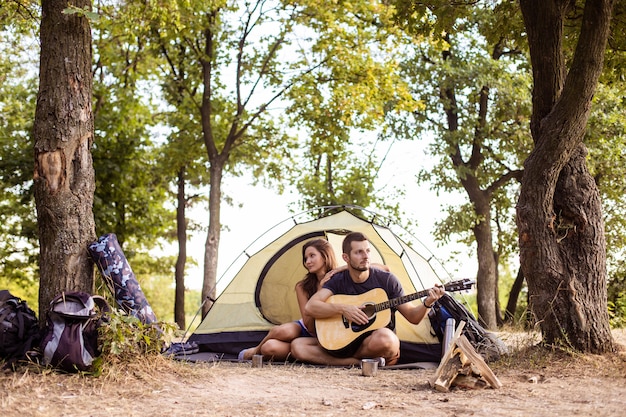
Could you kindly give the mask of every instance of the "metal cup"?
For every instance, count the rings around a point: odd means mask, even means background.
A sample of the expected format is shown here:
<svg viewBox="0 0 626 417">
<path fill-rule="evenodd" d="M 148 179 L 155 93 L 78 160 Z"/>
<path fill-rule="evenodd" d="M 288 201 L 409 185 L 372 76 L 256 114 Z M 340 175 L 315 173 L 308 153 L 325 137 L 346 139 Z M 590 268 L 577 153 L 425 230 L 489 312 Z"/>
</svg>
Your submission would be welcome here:
<svg viewBox="0 0 626 417">
<path fill-rule="evenodd" d="M 377 374 L 378 366 L 378 360 L 374 359 L 362 359 L 361 362 L 362 375 L 368 377 L 372 377 L 376 375 Z"/>
<path fill-rule="evenodd" d="M 252 360 L 252 367 L 259 368 L 263 367 L 263 355 L 253 355 Z"/>
</svg>

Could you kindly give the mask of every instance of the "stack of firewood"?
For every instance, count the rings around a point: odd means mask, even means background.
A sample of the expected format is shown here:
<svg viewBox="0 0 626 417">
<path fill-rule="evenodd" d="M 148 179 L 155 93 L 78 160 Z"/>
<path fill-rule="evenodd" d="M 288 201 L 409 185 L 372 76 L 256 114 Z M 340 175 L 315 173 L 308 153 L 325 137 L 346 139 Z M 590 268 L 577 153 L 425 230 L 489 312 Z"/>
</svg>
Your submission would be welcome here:
<svg viewBox="0 0 626 417">
<path fill-rule="evenodd" d="M 454 386 L 462 388 L 476 389 L 490 386 L 495 389 L 502 387 L 501 383 L 493 372 L 485 362 L 482 356 L 478 354 L 466 337 L 461 332 L 466 322 L 460 322 L 446 352 L 445 352 L 435 375 L 430 381 L 430 385 L 438 391 L 447 392 Z"/>
</svg>

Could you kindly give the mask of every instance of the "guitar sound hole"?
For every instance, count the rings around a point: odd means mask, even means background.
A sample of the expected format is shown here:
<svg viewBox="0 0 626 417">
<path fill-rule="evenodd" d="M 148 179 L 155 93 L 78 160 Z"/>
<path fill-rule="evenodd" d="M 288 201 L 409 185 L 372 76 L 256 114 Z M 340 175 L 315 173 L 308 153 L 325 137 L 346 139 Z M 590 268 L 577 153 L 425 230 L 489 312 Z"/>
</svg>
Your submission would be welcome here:
<svg viewBox="0 0 626 417">
<path fill-rule="evenodd" d="M 351 323 L 351 327 L 352 331 L 356 332 L 360 332 L 366 329 L 372 325 L 376 318 L 376 314 L 375 305 L 373 302 L 369 302 L 362 305 L 361 308 L 367 315 L 369 320 L 368 323 L 362 325 L 355 323 Z"/>
<path fill-rule="evenodd" d="M 363 312 L 364 311 L 370 320 L 374 318 L 375 318 L 376 314 L 375 305 L 373 302 L 367 302 L 369 303 L 365 303 L 361 308 Z"/>
</svg>

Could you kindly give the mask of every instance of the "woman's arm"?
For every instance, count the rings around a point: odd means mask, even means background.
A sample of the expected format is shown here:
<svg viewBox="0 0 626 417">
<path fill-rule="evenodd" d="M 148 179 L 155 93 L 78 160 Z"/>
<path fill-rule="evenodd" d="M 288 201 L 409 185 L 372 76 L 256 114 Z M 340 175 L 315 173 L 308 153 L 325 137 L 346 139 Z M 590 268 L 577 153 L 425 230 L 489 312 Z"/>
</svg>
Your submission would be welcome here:
<svg viewBox="0 0 626 417">
<path fill-rule="evenodd" d="M 309 298 L 308 295 L 304 289 L 300 281 L 295 288 L 296 295 L 297 297 L 298 305 L 303 322 L 305 326 L 309 332 L 315 332 L 314 323 L 314 318 L 310 315 L 306 313 L 305 308 Z"/>
</svg>

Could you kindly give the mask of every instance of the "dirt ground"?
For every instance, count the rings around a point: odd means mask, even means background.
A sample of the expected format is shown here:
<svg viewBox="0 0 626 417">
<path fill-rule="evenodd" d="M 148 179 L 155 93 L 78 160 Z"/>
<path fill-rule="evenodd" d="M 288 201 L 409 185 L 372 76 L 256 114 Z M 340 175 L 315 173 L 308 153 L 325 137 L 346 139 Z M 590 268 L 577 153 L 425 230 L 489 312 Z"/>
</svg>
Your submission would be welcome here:
<svg viewBox="0 0 626 417">
<path fill-rule="evenodd" d="M 515 353 L 489 365 L 503 385 L 500 389 L 489 388 L 472 390 L 455 388 L 446 393 L 435 391 L 428 382 L 435 373 L 435 369 L 380 370 L 375 377 L 363 377 L 357 368 L 318 368 L 295 364 L 266 364 L 261 368 L 252 368 L 249 363 L 191 364 L 161 358 L 118 366 L 99 377 L 59 374 L 48 371 L 41 373 L 25 370 L 0 374 L 0 408 L 3 416 L 305 416 L 400 416 L 413 415 L 436 416 L 613 416 L 626 415 L 626 351 L 604 356 L 588 355 L 566 355 L 557 352 L 546 355 L 535 354 L 533 349 L 519 347 L 519 336 L 510 340 L 501 336 Z M 614 331 L 615 340 L 626 350 L 626 330 Z"/>
</svg>

